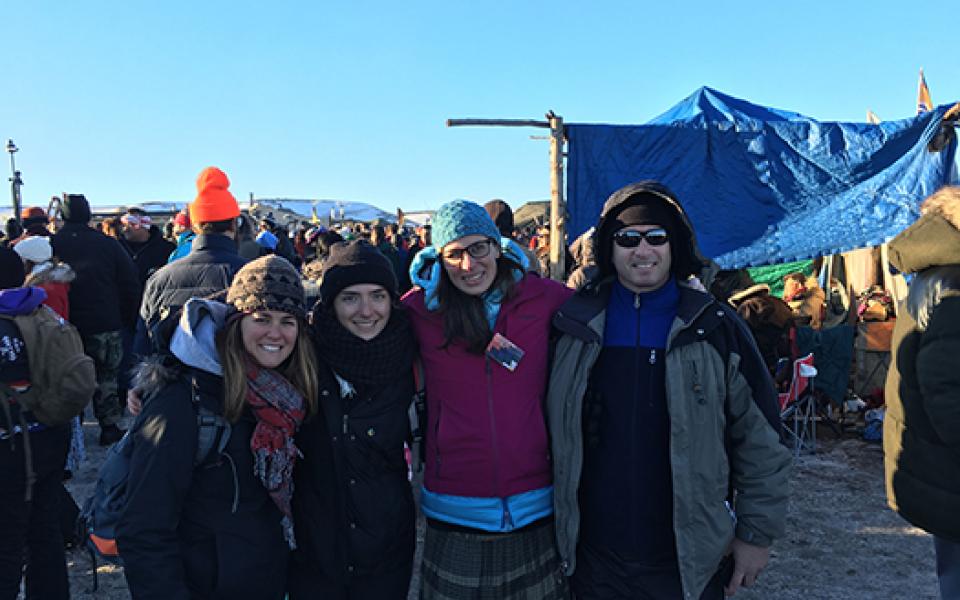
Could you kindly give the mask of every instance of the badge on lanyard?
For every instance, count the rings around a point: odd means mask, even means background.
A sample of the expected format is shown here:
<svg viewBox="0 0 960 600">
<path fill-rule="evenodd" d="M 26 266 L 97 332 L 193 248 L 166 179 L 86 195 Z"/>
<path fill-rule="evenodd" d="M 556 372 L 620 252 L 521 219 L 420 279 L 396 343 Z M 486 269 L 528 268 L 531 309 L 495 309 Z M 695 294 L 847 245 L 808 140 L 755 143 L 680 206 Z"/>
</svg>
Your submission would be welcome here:
<svg viewBox="0 0 960 600">
<path fill-rule="evenodd" d="M 525 352 L 499 333 L 496 333 L 486 349 L 486 356 L 512 372 L 516 369 Z"/>
</svg>

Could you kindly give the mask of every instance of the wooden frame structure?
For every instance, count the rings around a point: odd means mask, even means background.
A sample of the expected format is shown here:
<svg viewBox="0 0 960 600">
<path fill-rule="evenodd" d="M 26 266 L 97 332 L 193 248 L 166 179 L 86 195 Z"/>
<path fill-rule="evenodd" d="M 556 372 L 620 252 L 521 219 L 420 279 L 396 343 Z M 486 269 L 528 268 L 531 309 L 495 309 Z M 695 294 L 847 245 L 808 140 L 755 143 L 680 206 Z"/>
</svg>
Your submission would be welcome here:
<svg viewBox="0 0 960 600">
<path fill-rule="evenodd" d="M 549 253 L 551 278 L 563 282 L 565 273 L 565 204 L 563 194 L 564 153 L 565 133 L 563 119 L 551 110 L 546 113 L 546 121 L 511 119 L 447 119 L 447 127 L 470 126 L 536 127 L 550 129 L 550 173 L 551 193 L 550 216 L 550 242 Z"/>
</svg>

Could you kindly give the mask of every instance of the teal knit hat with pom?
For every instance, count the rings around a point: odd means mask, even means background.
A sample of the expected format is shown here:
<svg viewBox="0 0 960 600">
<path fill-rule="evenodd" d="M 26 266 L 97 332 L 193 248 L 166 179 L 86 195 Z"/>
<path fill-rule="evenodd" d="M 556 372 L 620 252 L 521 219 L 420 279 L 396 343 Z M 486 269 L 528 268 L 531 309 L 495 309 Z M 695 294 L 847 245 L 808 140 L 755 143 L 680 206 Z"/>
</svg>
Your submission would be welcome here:
<svg viewBox="0 0 960 600">
<path fill-rule="evenodd" d="M 478 204 L 467 200 L 458 199 L 444 204 L 436 213 L 432 222 L 432 239 L 433 245 L 438 251 L 448 244 L 467 235 L 482 235 L 499 243 L 501 238 L 500 232 L 486 210 Z"/>
</svg>

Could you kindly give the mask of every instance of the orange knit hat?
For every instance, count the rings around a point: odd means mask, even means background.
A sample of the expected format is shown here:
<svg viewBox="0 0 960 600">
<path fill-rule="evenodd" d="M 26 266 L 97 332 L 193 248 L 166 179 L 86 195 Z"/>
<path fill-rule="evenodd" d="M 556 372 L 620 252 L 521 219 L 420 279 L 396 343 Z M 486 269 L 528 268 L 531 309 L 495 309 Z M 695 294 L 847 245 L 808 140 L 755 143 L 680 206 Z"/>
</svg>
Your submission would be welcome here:
<svg viewBox="0 0 960 600">
<path fill-rule="evenodd" d="M 193 224 L 221 221 L 237 217 L 241 214 L 237 201 L 228 189 L 230 183 L 226 173 L 215 167 L 208 167 L 201 172 L 197 180 L 198 194 L 193 202 L 189 205 L 190 219 Z"/>
</svg>

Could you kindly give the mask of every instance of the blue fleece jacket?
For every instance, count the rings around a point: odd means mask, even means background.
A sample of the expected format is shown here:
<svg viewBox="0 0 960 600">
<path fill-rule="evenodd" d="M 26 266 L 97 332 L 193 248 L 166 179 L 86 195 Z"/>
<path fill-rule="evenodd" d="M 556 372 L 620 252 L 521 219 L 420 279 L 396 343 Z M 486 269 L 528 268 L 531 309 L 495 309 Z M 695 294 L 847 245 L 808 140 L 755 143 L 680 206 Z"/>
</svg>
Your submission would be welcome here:
<svg viewBox="0 0 960 600">
<path fill-rule="evenodd" d="M 662 287 L 650 293 L 634 294 L 616 281 L 607 308 L 603 348 L 591 374 L 589 391 L 585 403 L 585 453 L 581 497 L 583 519 L 582 536 L 587 542 L 616 552 L 625 559 L 652 565 L 672 564 L 675 560 L 675 543 L 672 524 L 672 489 L 669 450 L 669 416 L 667 411 L 665 381 L 665 353 L 669 331 L 677 312 L 679 293 L 676 282 L 672 278 Z"/>
</svg>

